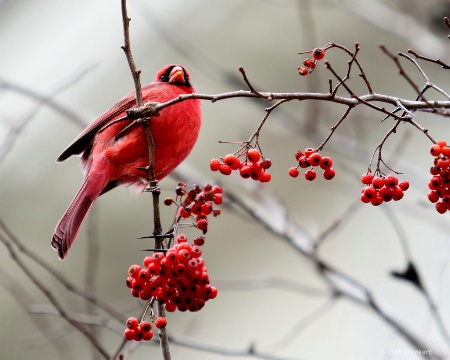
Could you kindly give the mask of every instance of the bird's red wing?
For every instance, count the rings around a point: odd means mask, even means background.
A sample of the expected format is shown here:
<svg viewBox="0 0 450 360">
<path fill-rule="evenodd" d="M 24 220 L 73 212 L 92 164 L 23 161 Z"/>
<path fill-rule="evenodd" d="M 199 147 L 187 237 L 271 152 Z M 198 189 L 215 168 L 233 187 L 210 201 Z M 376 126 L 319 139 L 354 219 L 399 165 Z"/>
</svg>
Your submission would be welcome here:
<svg viewBox="0 0 450 360">
<path fill-rule="evenodd" d="M 123 98 L 110 109 L 104 113 L 95 120 L 79 134 L 75 140 L 60 154 L 56 161 L 59 162 L 63 162 L 71 156 L 80 154 L 90 145 L 91 145 L 94 138 L 98 131 L 111 120 L 123 113 L 123 117 L 126 110 L 130 109 L 136 105 L 135 97 L 135 93 L 133 92 Z M 142 92 L 147 92 L 152 89 L 157 87 L 155 83 L 151 83 L 142 87 Z M 158 95 L 155 93 L 154 95 L 150 94 L 147 95 L 147 100 L 150 100 Z"/>
</svg>

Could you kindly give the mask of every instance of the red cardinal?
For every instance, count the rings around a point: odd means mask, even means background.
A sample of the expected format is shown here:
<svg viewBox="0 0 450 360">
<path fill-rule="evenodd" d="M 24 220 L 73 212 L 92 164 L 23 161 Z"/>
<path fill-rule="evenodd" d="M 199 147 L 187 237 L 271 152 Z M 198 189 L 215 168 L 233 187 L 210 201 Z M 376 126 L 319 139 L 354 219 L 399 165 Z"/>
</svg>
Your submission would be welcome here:
<svg viewBox="0 0 450 360">
<path fill-rule="evenodd" d="M 58 158 L 56 162 L 61 162 L 73 155 L 82 154 L 81 161 L 85 178 L 78 192 L 56 227 L 52 239 L 51 245 L 58 253 L 60 260 L 65 258 L 76 237 L 82 223 L 94 202 L 99 196 L 120 185 L 132 185 L 144 190 L 148 180 L 148 173 L 140 168 L 148 166 L 148 146 L 143 126 L 137 124 L 120 133 L 132 120 L 118 122 L 99 132 L 106 125 L 125 115 L 125 111 L 136 106 L 134 91 L 126 96 L 87 127 Z M 200 100 L 193 99 L 182 102 L 161 110 L 160 116 L 154 117 L 150 120 L 150 128 L 155 144 L 155 171 L 157 180 L 164 178 L 188 156 L 197 140 L 201 124 Z M 166 102 L 182 94 L 189 94 L 196 91 L 191 85 L 188 71 L 182 65 L 167 65 L 156 74 L 155 82 L 142 87 L 143 102 Z"/>
</svg>

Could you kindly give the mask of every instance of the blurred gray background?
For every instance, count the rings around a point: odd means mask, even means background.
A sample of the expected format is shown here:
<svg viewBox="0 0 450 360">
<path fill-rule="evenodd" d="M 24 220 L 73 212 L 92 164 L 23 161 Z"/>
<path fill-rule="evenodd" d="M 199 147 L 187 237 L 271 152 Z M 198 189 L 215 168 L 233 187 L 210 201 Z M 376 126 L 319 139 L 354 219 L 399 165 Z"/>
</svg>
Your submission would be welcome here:
<svg viewBox="0 0 450 360">
<path fill-rule="evenodd" d="M 150 196 L 137 195 L 122 187 L 98 199 L 68 258 L 62 263 L 49 245 L 53 229 L 83 181 L 77 157 L 58 165 L 54 160 L 84 127 L 134 87 L 122 49 L 123 36 L 119 1 L 2 0 L 0 8 L 0 217 L 20 240 L 78 286 L 92 288 L 98 297 L 130 316 L 137 316 L 140 310 L 124 285 L 128 266 L 142 261 L 141 249 L 149 245 L 136 237 L 152 232 Z M 265 102 L 245 99 L 232 99 L 215 103 L 203 102 L 203 125 L 197 146 L 174 177 L 162 180 L 163 197 L 171 195 L 178 179 L 219 182 L 250 204 L 255 212 L 277 229 L 299 239 L 315 239 L 335 225 L 320 247 L 319 256 L 369 289 L 379 305 L 436 356 L 450 359 L 450 343 L 445 331 L 437 325 L 425 296 L 409 283 L 389 276 L 390 270 L 403 271 L 408 263 L 400 240 L 404 241 L 445 326 L 450 326 L 449 215 L 439 215 L 425 197 L 432 158 L 428 153 L 430 141 L 412 126 L 402 125 L 384 146 L 384 158 L 412 184 L 402 201 L 375 208 L 359 202 L 359 176 L 366 171 L 372 153 L 392 124 L 391 120 L 381 123 L 382 115 L 359 106 L 340 127 L 322 153 L 333 158 L 337 175 L 330 183 L 318 178 L 314 183 L 288 177 L 287 169 L 295 164 L 295 151 L 318 146 L 346 109 L 336 104 L 291 101 L 273 112 L 259 139 L 265 156 L 273 160 L 271 183 L 261 186 L 234 174 L 228 178 L 209 171 L 209 160 L 237 150 L 233 145 L 219 144 L 217 140 L 246 141 L 264 116 Z M 260 91 L 281 92 L 313 91 L 327 92 L 330 73 L 321 63 L 311 76 L 299 77 L 296 70 L 306 56 L 296 54 L 333 41 L 353 50 L 355 41 L 361 44 L 359 58 L 376 93 L 414 99 L 415 92 L 398 74 L 398 70 L 377 46 L 383 42 L 393 53 L 411 48 L 424 55 L 450 62 L 448 31 L 441 18 L 450 15 L 450 1 L 379 0 L 257 1 L 159 1 L 129 0 L 132 50 L 144 84 L 152 81 L 157 70 L 167 63 L 182 63 L 188 70 L 199 93 L 214 94 L 246 88 L 237 69 L 243 65 L 252 84 Z M 232 356 L 225 351 L 245 352 L 251 345 L 261 353 L 289 359 L 418 359 L 411 344 L 368 306 L 343 298 L 333 299 L 329 284 L 320 277 L 314 263 L 244 212 L 222 206 L 222 216 L 211 221 L 203 256 L 219 296 L 198 313 L 169 313 L 169 332 L 191 346 L 171 345 L 172 359 L 221 359 Z M 84 359 L 96 357 L 86 340 L 57 316 L 28 313 L 52 310 L 47 299 L 20 270 L 3 245 L 0 254 L 0 359 Z M 65 290 L 52 276 L 25 256 L 20 257 L 71 312 L 83 314 L 93 311 L 83 299 Z M 450 140 L 447 119 L 417 112 L 416 120 L 436 138 Z M 111 354 L 119 347 L 123 325 L 115 322 L 110 329 L 97 330 L 97 337 Z M 420 62 L 432 82 L 449 90 L 449 74 L 434 64 Z M 161 359 L 158 344 L 133 350 L 132 359 Z M 334 49 L 325 56 L 342 76 L 349 58 Z M 357 94 L 368 92 L 355 72 L 349 84 Z M 425 83 L 416 69 L 405 61 L 404 67 L 420 87 Z M 167 229 L 172 219 L 172 208 L 163 208 L 163 224 Z M 429 99 L 444 99 L 430 91 Z M 194 349 L 200 343 L 211 351 Z M 249 359 L 254 357 L 242 355 L 234 359 Z"/>
</svg>

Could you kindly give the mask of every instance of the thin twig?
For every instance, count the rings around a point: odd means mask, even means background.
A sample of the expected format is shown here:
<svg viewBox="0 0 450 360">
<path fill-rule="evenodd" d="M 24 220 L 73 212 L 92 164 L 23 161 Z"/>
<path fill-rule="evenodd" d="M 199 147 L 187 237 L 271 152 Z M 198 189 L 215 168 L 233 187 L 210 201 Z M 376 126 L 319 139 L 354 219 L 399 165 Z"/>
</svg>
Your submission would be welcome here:
<svg viewBox="0 0 450 360">
<path fill-rule="evenodd" d="M 130 19 L 128 16 L 127 11 L 126 0 L 121 0 L 122 20 L 123 24 L 124 38 L 124 46 L 121 47 L 125 53 L 132 75 L 135 88 L 135 93 L 137 106 L 142 106 L 143 104 L 142 93 L 140 79 L 140 70 L 137 70 L 132 54 L 129 33 L 129 25 Z"/>
<path fill-rule="evenodd" d="M 442 66 L 443 69 L 450 69 L 450 65 L 447 64 L 443 62 L 439 59 L 434 59 L 421 55 L 417 53 L 411 49 L 408 49 L 408 53 L 409 53 L 413 54 L 416 58 L 424 60 L 430 62 L 435 63 L 441 66 Z"/>
<path fill-rule="evenodd" d="M 57 310 L 61 317 L 82 333 L 93 347 L 94 347 L 103 358 L 107 359 L 111 358 L 108 353 L 91 333 L 86 326 L 72 320 L 68 314 L 52 292 L 50 290 L 28 266 L 21 260 L 13 246 L 12 242 L 5 236 L 0 233 L 0 241 L 4 244 L 13 260 L 32 282 L 47 298 Z"/>
<path fill-rule="evenodd" d="M 95 306 L 104 311 L 120 322 L 125 322 L 126 317 L 107 303 L 99 299 L 95 295 L 84 289 L 79 287 L 64 277 L 58 269 L 52 267 L 50 264 L 37 254 L 33 252 L 26 246 L 22 242 L 9 228 L 4 221 L 0 217 L 0 229 L 7 235 L 9 240 L 18 248 L 21 253 L 27 256 L 34 261 L 40 266 L 47 271 L 69 291 L 74 293 L 95 305 Z"/>
</svg>

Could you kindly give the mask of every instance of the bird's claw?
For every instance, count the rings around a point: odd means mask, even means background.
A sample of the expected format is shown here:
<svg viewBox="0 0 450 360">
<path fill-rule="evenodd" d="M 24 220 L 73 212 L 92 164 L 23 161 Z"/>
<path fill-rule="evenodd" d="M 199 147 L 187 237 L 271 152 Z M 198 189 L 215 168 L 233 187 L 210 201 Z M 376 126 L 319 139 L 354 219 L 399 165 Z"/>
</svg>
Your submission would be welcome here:
<svg viewBox="0 0 450 360">
<path fill-rule="evenodd" d="M 151 186 L 153 185 L 147 184 L 146 189 L 145 187 L 144 192 L 150 192 L 159 194 L 161 193 L 161 189 L 160 189 L 159 185 L 156 185 L 158 184 Z"/>
</svg>

